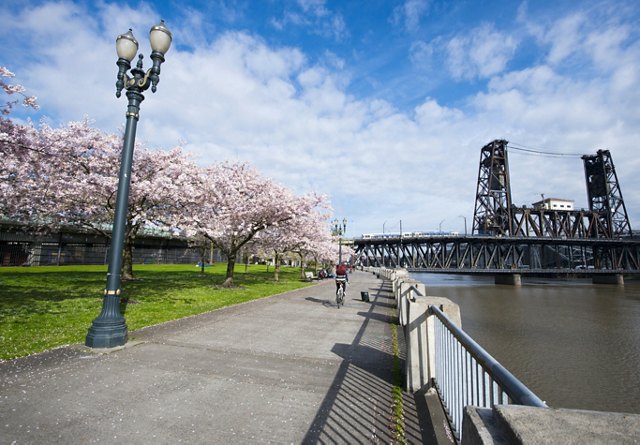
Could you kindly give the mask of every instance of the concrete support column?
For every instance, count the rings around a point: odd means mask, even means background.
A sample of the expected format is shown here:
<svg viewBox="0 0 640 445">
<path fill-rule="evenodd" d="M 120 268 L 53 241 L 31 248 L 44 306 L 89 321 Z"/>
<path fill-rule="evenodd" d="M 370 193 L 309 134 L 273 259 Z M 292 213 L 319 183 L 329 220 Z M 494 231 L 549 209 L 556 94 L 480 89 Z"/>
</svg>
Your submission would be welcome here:
<svg viewBox="0 0 640 445">
<path fill-rule="evenodd" d="M 521 286 L 521 274 L 513 273 L 515 274 L 499 274 L 495 275 L 495 284 L 507 285 L 516 286 Z"/>
<path fill-rule="evenodd" d="M 29 266 L 39 266 L 41 261 L 42 251 L 42 242 L 38 241 L 35 241 L 30 249 L 30 253 L 28 258 L 28 262 Z"/>
<path fill-rule="evenodd" d="M 410 279 L 408 271 L 404 269 L 394 269 L 390 278 L 392 282 L 392 289 L 395 294 L 398 290 L 398 286 L 401 281 Z"/>
<path fill-rule="evenodd" d="M 592 284 L 608 284 L 613 285 L 624 286 L 624 278 L 622 274 L 594 274 L 592 277 Z"/>
<path fill-rule="evenodd" d="M 413 392 L 417 391 L 426 386 L 429 381 L 427 341 L 427 320 L 428 316 L 427 312 L 428 306 L 424 298 L 419 298 L 414 302 L 407 302 L 407 317 L 405 329 L 405 338 L 407 349 L 405 375 L 405 380 L 408 391 Z"/>
<path fill-rule="evenodd" d="M 406 390 L 413 392 L 428 388 L 431 383 L 431 379 L 435 377 L 436 356 L 435 345 L 435 316 L 428 313 L 428 305 L 434 305 L 440 308 L 451 321 L 461 327 L 460 307 L 447 298 L 428 296 L 426 297 L 418 297 L 413 301 L 407 301 L 407 317 L 405 329 L 405 339 L 407 348 L 406 359 Z"/>
<path fill-rule="evenodd" d="M 398 288 L 395 294 L 396 307 L 398 312 L 398 319 L 401 326 L 406 326 L 408 323 L 408 310 L 409 304 L 419 298 L 418 293 L 423 296 L 426 295 L 426 287 L 424 283 L 420 283 L 414 280 L 408 279 L 406 281 L 402 281 L 398 284 Z"/>
</svg>

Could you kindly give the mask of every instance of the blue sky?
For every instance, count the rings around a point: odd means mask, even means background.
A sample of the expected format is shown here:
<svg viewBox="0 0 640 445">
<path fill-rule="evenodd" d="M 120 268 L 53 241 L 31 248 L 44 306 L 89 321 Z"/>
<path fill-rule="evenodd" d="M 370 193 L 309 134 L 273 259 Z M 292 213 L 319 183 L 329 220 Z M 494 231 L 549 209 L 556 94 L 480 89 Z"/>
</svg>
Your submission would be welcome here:
<svg viewBox="0 0 640 445">
<path fill-rule="evenodd" d="M 148 93 L 142 106 L 138 137 L 148 145 L 163 150 L 181 143 L 202 165 L 218 160 L 249 161 L 271 177 L 301 193 L 312 190 L 330 195 L 336 217 L 349 219 L 348 235 L 399 229 L 400 219 L 404 230 L 463 230 L 465 216 L 471 228 L 480 147 L 499 137 L 518 144 L 561 153 L 593 153 L 602 148 L 611 150 L 633 228 L 640 228 L 640 206 L 637 147 L 640 140 L 640 40 L 640 8 L 635 0 L 595 1 L 334 1 L 312 0 L 287 1 L 115 2 L 25 1 L 5 0 L 0 16 L 0 65 L 7 66 L 41 103 L 40 113 L 16 111 L 15 119 L 46 119 L 55 125 L 87 117 L 105 131 L 120 131 L 126 102 L 115 98 L 115 36 L 132 27 L 148 62 L 148 29 L 163 18 L 174 34 L 174 43 L 166 57 L 157 94 Z M 576 207 L 587 206 L 582 164 L 579 158 L 550 158 L 511 152 L 512 197 L 516 204 L 530 204 L 544 195 L 576 200 Z"/>
</svg>

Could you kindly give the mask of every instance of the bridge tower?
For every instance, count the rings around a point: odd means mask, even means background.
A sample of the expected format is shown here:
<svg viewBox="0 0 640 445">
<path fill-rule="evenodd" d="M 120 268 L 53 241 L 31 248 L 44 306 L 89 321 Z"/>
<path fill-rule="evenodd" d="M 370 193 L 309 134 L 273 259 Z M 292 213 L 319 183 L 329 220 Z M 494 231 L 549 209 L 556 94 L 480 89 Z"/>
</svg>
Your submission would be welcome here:
<svg viewBox="0 0 640 445">
<path fill-rule="evenodd" d="M 481 150 L 472 233 L 478 235 L 507 236 L 512 234 L 513 219 L 507 150 L 507 140 L 495 140 L 484 146 Z"/>
<path fill-rule="evenodd" d="M 593 234 L 597 238 L 618 238 L 624 236 L 631 236 L 631 227 L 611 155 L 608 150 L 598 150 L 596 155 L 584 155 L 583 157 L 589 205 L 589 209 L 597 217 L 597 227 Z"/>
</svg>

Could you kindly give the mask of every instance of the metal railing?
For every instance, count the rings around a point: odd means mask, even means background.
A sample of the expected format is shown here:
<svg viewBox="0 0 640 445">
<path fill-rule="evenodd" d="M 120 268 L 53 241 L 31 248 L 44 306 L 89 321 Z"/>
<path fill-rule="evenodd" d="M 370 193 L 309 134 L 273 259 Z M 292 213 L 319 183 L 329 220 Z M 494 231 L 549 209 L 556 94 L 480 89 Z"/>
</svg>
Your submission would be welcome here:
<svg viewBox="0 0 640 445">
<path fill-rule="evenodd" d="M 462 433 L 461 428 L 464 407 L 469 405 L 487 408 L 497 404 L 511 404 L 541 407 L 548 407 L 545 403 L 461 329 L 448 319 L 444 313 L 435 305 L 429 305 L 429 313 L 435 316 L 435 385 L 443 405 L 449 417 L 450 423 L 457 440 L 461 439 Z"/>
</svg>

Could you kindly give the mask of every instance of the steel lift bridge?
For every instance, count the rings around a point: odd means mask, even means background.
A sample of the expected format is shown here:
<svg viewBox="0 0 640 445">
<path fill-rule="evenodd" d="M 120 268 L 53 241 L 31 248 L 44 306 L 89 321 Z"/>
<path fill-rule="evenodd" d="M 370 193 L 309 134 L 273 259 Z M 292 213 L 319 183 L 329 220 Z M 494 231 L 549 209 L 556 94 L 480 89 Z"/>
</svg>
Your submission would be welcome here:
<svg viewBox="0 0 640 445">
<path fill-rule="evenodd" d="M 540 207 L 515 206 L 512 202 L 506 140 L 495 140 L 481 148 L 472 236 L 443 235 L 431 236 L 381 236 L 364 239 L 354 239 L 354 246 L 361 265 L 381 267 L 405 267 L 413 271 L 494 274 L 498 283 L 519 284 L 521 274 L 555 275 L 562 274 L 582 274 L 594 277 L 594 282 L 609 282 L 622 283 L 622 274 L 640 274 L 640 240 L 633 238 L 628 216 L 610 152 L 602 149 L 594 155 L 582 155 L 589 203 L 589 209 L 573 210 L 559 210 Z"/>
</svg>

